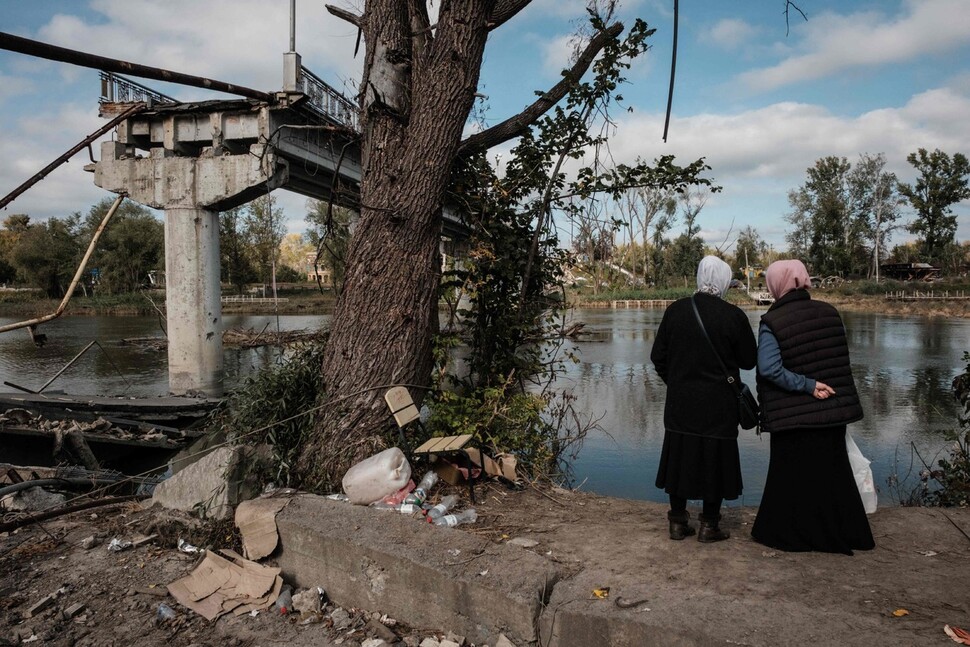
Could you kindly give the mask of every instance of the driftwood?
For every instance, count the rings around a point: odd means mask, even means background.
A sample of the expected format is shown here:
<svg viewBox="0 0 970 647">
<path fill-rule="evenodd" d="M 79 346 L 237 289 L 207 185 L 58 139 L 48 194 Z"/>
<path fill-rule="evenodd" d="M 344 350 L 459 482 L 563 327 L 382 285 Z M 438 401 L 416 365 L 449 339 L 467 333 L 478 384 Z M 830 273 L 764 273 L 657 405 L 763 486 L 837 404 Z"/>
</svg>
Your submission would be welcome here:
<svg viewBox="0 0 970 647">
<path fill-rule="evenodd" d="M 264 329 L 258 332 L 253 329 L 232 328 L 223 332 L 223 342 L 225 347 L 250 348 L 266 346 L 284 346 L 302 342 L 322 341 L 326 333 L 319 331 L 296 330 L 288 331 L 272 331 Z M 139 346 L 144 349 L 160 351 L 167 349 L 168 340 L 161 337 L 140 337 L 138 338 L 125 338 L 121 340 L 123 344 Z"/>
</svg>

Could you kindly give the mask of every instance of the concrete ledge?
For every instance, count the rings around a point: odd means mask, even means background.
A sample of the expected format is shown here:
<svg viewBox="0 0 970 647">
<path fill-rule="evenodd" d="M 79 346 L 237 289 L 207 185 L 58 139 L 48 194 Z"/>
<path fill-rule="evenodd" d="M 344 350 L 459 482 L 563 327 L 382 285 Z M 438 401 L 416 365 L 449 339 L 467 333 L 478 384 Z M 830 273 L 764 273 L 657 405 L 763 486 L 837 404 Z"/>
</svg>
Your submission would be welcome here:
<svg viewBox="0 0 970 647">
<path fill-rule="evenodd" d="M 820 553 L 783 553 L 755 543 L 748 535 L 756 510 L 733 507 L 726 510 L 722 525 L 733 533 L 730 540 L 713 544 L 668 539 L 665 505 L 558 490 L 549 498 L 528 490 L 504 497 L 482 497 L 478 524 L 455 529 L 439 528 L 400 515 L 309 496 L 300 496 L 277 516 L 283 550 L 279 558 L 286 579 L 303 587 L 323 585 L 337 604 L 380 611 L 420 629 L 454 630 L 480 645 L 504 631 L 518 646 L 565 647 L 672 645 L 678 647 L 735 644 L 762 647 L 781 645 L 929 645 L 944 639 L 943 624 L 965 624 L 970 605 L 962 578 L 970 566 L 970 509 L 884 508 L 869 518 L 878 547 L 852 556 Z M 511 545 L 499 538 L 515 536 L 537 542 L 528 548 Z M 599 600 L 592 591 L 609 586 L 609 597 Z M 902 618 L 892 614 L 899 607 L 909 610 Z"/>
<path fill-rule="evenodd" d="M 537 619 L 560 574 L 557 568 L 542 557 L 515 547 L 497 544 L 458 529 L 442 528 L 389 511 L 380 511 L 309 495 L 296 498 L 277 518 L 282 550 L 278 559 L 286 580 L 302 587 L 322 585 L 337 604 L 386 613 L 416 627 L 437 628 L 455 631 L 478 643 L 503 632 L 519 645 L 536 641 Z"/>
</svg>

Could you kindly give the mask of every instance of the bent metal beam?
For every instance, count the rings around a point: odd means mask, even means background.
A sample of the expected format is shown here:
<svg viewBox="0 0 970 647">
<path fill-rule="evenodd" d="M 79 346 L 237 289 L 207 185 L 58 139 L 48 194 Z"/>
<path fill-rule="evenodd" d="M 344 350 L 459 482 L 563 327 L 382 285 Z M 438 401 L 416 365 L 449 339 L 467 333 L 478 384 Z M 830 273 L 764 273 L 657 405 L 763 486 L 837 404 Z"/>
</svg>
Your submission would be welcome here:
<svg viewBox="0 0 970 647">
<path fill-rule="evenodd" d="M 164 81 L 189 86 L 203 88 L 272 103 L 274 99 L 273 95 L 257 90 L 225 82 L 120 60 L 56 46 L 6 33 L 0 31 L 0 49 L 16 52 L 37 57 L 105 71 L 126 74 L 138 77 Z"/>
</svg>

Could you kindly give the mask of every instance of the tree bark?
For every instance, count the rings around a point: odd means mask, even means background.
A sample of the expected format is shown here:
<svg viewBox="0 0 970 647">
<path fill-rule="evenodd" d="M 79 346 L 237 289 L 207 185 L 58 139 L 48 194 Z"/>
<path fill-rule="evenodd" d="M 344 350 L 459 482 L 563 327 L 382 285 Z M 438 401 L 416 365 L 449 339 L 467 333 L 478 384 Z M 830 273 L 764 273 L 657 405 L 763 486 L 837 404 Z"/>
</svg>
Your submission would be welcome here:
<svg viewBox="0 0 970 647">
<path fill-rule="evenodd" d="M 322 369 L 327 403 L 316 419 L 314 435 L 304 448 L 297 467 L 307 485 L 317 488 L 337 485 L 347 467 L 381 447 L 381 433 L 391 422 L 382 394 L 393 384 L 428 385 L 431 376 L 433 335 L 437 328 L 437 300 L 440 277 L 439 239 L 441 206 L 463 128 L 475 97 L 490 16 L 496 0 L 463 0 L 443 3 L 434 35 L 428 27 L 415 34 L 414 26 L 427 25 L 427 18 L 413 3 L 396 0 L 369 0 L 361 20 L 367 52 L 361 92 L 363 173 L 360 218 L 349 247 L 343 292 L 338 300 Z"/>
</svg>

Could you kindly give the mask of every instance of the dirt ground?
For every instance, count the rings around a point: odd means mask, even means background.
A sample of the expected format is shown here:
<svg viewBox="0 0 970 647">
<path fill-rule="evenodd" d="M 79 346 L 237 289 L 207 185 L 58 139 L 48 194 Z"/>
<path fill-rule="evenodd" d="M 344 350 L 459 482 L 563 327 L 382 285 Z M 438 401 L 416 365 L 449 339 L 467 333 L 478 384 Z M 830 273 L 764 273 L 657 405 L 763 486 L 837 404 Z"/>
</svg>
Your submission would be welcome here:
<svg viewBox="0 0 970 647">
<path fill-rule="evenodd" d="M 560 601 L 592 605 L 614 613 L 635 602 L 662 612 L 666 600 L 668 618 L 704 612 L 703 595 L 729 592 L 755 603 L 759 617 L 746 619 L 743 610 L 718 622 L 741 644 L 774 644 L 771 621 L 788 624 L 785 629 L 821 645 L 841 632 L 824 622 L 857 622 L 891 632 L 894 621 L 906 626 L 905 639 L 893 644 L 947 644 L 942 629 L 944 622 L 970 629 L 970 509 L 886 508 L 870 517 L 878 548 L 852 557 L 811 553 L 787 554 L 764 550 L 748 537 L 755 509 L 727 508 L 723 525 L 733 533 L 731 540 L 711 545 L 667 540 L 663 505 L 611 498 L 547 487 L 515 490 L 496 484 L 479 485 L 478 522 L 459 528 L 481 539 L 486 556 L 490 545 L 517 539 L 531 540 L 525 548 L 554 561 L 583 599 Z M 0 645 L 36 644 L 79 647 L 173 645 L 248 647 L 270 645 L 310 646 L 359 645 L 374 635 L 364 627 L 372 615 L 350 608 L 351 628 L 336 632 L 327 616 L 318 624 L 300 625 L 296 616 L 285 617 L 266 611 L 255 616 L 225 617 L 211 623 L 174 602 L 164 586 L 192 570 L 199 557 L 176 550 L 180 538 L 202 547 L 238 549 L 238 536 L 229 522 L 204 524 L 183 514 L 129 503 L 76 513 L 0 535 Z M 817 607 L 819 617 L 810 624 L 796 618 L 772 617 L 795 603 Z M 157 534 L 157 539 L 119 553 L 107 550 L 111 538 L 130 539 Z M 392 630 L 412 646 L 433 634 L 414 632 L 400 622 Z M 586 588 L 611 587 L 611 599 L 591 602 Z M 49 606 L 28 617 L 30 609 L 49 594 L 60 592 Z M 158 607 L 162 602 L 176 611 L 175 619 L 158 620 Z M 791 576 L 759 578 L 758 571 L 780 570 Z M 84 539 L 98 537 L 99 545 L 85 549 Z M 683 609 L 673 608 L 673 599 L 689 600 Z M 697 563 L 709 577 L 698 582 Z M 893 616 L 898 609 L 907 609 L 908 617 Z M 912 636 L 926 636 L 926 642 L 912 642 Z M 441 626 L 439 639 L 450 629 Z M 453 489 L 465 498 L 468 491 Z"/>
</svg>

